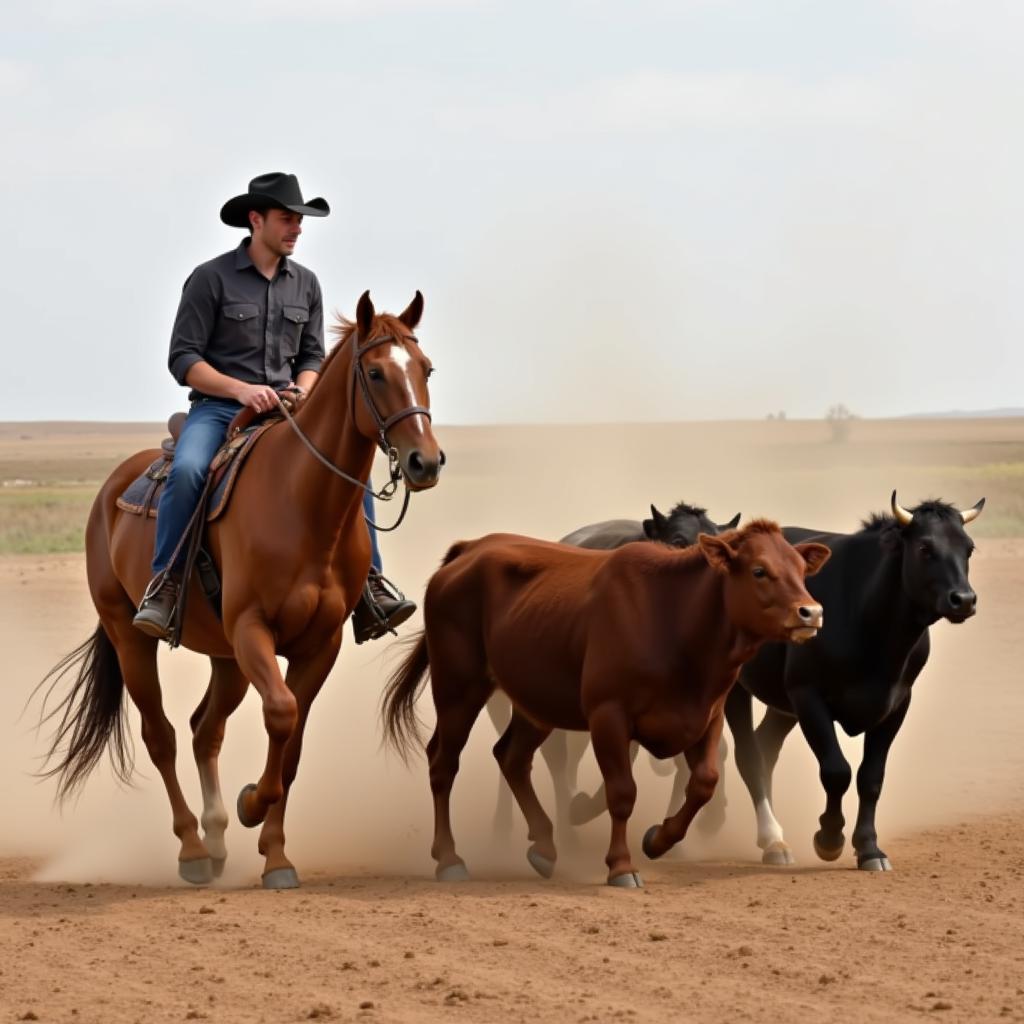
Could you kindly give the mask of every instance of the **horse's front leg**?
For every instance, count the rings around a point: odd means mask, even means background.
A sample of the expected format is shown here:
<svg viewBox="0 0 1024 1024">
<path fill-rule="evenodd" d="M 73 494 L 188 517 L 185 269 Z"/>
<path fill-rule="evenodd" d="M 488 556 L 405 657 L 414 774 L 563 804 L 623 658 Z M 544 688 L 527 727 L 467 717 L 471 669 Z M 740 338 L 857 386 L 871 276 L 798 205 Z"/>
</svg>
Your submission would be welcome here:
<svg viewBox="0 0 1024 1024">
<path fill-rule="evenodd" d="M 285 745 L 282 776 L 283 792 L 281 799 L 271 806 L 260 834 L 258 850 L 266 859 L 262 879 L 264 888 L 271 889 L 295 888 L 300 884 L 297 872 L 285 854 L 284 820 L 289 792 L 296 775 L 301 754 L 304 731 L 310 709 L 338 655 L 342 633 L 340 629 L 308 657 L 290 659 L 286 681 L 297 702 L 298 718 L 296 726 Z"/>
<path fill-rule="evenodd" d="M 875 815 L 884 777 L 886 762 L 890 747 L 903 722 L 911 702 L 909 695 L 904 703 L 865 735 L 863 756 L 856 780 L 859 799 L 858 815 L 853 835 L 853 844 L 857 855 L 858 867 L 863 870 L 891 870 L 891 865 L 885 853 L 878 847 L 875 823 Z"/>
<path fill-rule="evenodd" d="M 284 680 L 277 663 L 275 642 L 269 626 L 256 610 L 247 610 L 239 616 L 232 631 L 231 639 L 237 662 L 242 672 L 253 684 L 262 699 L 264 723 L 268 738 L 268 750 L 264 771 L 256 784 L 247 784 L 240 793 L 237 804 L 239 819 L 245 827 L 254 827 L 263 822 L 270 807 L 282 797 L 284 789 L 282 778 L 285 746 L 296 727 L 298 716 L 297 701 Z"/>
<path fill-rule="evenodd" d="M 694 817 L 712 798 L 719 778 L 719 742 L 724 724 L 724 713 L 720 711 L 711 720 L 704 734 L 696 744 L 685 751 L 686 760 L 690 770 L 690 776 L 687 782 L 684 802 L 679 811 L 665 819 L 661 825 L 652 826 L 644 835 L 643 848 L 646 855 L 653 859 L 661 856 L 683 839 Z"/>
<path fill-rule="evenodd" d="M 630 752 L 630 723 L 624 709 L 616 702 L 604 702 L 590 713 L 588 723 L 594 750 L 603 778 L 608 810 L 612 820 L 611 837 L 606 863 L 608 867 L 608 884 L 626 888 L 642 887 L 642 881 L 632 862 L 627 842 L 627 826 L 635 804 L 637 790 L 633 776 Z"/>
</svg>

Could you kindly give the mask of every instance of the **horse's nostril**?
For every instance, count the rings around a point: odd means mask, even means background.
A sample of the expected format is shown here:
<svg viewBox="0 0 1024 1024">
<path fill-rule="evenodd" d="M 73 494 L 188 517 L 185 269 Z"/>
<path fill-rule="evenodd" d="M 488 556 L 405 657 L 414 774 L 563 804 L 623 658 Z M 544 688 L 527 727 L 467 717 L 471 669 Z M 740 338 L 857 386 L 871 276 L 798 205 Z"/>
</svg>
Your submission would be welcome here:
<svg viewBox="0 0 1024 1024">
<path fill-rule="evenodd" d="M 408 461 L 408 465 L 411 472 L 416 476 L 421 476 L 425 468 L 425 463 L 419 451 L 413 451 L 409 456 Z"/>
</svg>

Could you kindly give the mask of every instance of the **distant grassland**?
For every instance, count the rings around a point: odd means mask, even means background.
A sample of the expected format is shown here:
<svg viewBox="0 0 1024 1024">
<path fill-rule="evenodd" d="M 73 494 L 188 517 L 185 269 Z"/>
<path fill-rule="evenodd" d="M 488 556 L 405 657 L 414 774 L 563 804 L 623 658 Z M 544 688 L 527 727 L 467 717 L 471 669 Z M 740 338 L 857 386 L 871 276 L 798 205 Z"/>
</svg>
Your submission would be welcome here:
<svg viewBox="0 0 1024 1024">
<path fill-rule="evenodd" d="M 1024 419 L 854 421 L 847 441 L 833 444 L 822 421 L 544 426 L 438 427 L 450 461 L 444 479 L 468 488 L 485 529 L 529 529 L 529 521 L 509 523 L 502 503 L 510 488 L 534 494 L 547 511 L 566 504 L 566 516 L 586 515 L 646 514 L 647 503 L 668 495 L 723 505 L 718 514 L 769 514 L 781 520 L 850 529 L 868 510 L 885 508 L 891 487 L 898 487 L 901 501 L 908 506 L 925 497 L 941 497 L 965 507 L 985 495 L 986 511 L 971 531 L 977 537 L 1024 537 Z M 135 451 L 157 447 L 165 432 L 159 424 L 0 424 L 0 555 L 78 552 L 83 549 L 85 523 L 96 492 L 113 467 Z M 616 486 L 635 496 L 635 510 L 606 507 L 605 491 Z M 595 473 L 594 453 L 601 453 L 600 473 Z"/>
</svg>

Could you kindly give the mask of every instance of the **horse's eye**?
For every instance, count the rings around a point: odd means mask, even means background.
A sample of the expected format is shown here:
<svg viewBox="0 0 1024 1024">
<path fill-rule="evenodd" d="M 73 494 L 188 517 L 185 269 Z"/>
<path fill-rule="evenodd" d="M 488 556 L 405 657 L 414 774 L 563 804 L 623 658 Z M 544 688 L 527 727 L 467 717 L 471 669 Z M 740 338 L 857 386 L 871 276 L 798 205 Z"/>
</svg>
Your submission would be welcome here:
<svg viewBox="0 0 1024 1024">
<path fill-rule="evenodd" d="M 384 380 L 384 374 L 379 368 L 373 367 L 368 370 L 368 379 L 375 381 L 380 381 Z"/>
<path fill-rule="evenodd" d="M 753 576 L 757 579 L 761 579 L 766 578 L 767 574 L 766 569 L 762 566 L 755 566 L 752 571 Z"/>
</svg>

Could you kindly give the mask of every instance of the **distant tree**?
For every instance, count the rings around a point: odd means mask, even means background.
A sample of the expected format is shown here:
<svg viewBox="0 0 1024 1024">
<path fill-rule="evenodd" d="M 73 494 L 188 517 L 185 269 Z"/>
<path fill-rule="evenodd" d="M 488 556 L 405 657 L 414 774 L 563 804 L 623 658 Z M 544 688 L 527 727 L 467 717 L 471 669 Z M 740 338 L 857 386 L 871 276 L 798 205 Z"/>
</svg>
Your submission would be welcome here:
<svg viewBox="0 0 1024 1024">
<path fill-rule="evenodd" d="M 851 421 L 857 417 L 843 404 L 839 403 L 830 407 L 826 415 L 826 420 L 829 424 L 831 433 L 831 442 L 836 443 L 845 442 L 848 438 Z"/>
</svg>

